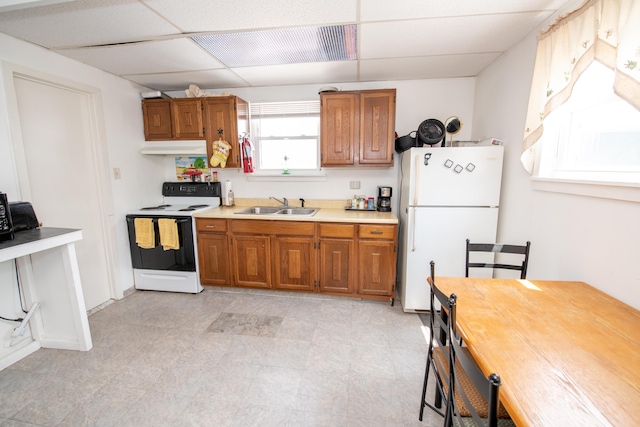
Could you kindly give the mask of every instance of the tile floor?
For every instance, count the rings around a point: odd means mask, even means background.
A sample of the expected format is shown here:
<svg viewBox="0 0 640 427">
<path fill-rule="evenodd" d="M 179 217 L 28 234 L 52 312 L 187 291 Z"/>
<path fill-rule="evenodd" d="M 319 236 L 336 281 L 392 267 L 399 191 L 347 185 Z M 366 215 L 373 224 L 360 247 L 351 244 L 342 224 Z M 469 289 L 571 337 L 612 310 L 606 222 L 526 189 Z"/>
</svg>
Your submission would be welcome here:
<svg viewBox="0 0 640 427">
<path fill-rule="evenodd" d="M 422 322 L 417 314 L 404 313 L 398 304 L 341 298 L 320 298 L 298 294 L 208 288 L 198 295 L 137 291 L 89 316 L 94 348 L 88 352 L 42 349 L 0 372 L 0 426 L 262 426 L 433 426 L 442 424 L 442 419 L 427 409 L 422 424 L 418 420 L 426 347 Z"/>
</svg>

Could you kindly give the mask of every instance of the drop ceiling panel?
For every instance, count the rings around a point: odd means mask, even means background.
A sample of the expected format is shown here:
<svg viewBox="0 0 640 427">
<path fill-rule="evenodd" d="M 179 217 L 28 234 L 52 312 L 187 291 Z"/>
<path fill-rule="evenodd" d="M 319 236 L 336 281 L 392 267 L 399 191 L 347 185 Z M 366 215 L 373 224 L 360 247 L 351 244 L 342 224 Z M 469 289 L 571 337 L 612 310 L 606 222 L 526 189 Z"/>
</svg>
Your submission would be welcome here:
<svg viewBox="0 0 640 427">
<path fill-rule="evenodd" d="M 255 0 L 38 0 L 14 10 L 0 9 L 0 32 L 34 43 L 133 81 L 154 90 L 183 90 L 193 83 L 204 89 L 311 84 L 328 85 L 345 82 L 473 76 L 499 55 L 536 28 L 560 9 L 568 11 L 573 4 L 579 6 L 580 0 L 308 0 L 272 0 L 259 2 Z M 195 33 L 219 33 L 254 32 L 258 30 L 342 25 L 357 24 L 357 59 L 350 61 L 302 63 L 286 59 L 289 64 L 228 68 L 189 39 Z M 224 48 L 236 52 L 255 52 L 258 47 L 245 48 L 228 43 Z M 266 43 L 267 57 L 272 58 L 274 49 L 283 45 L 281 41 Z"/>
<path fill-rule="evenodd" d="M 358 81 L 357 74 L 357 61 L 340 61 L 338 62 L 331 62 L 304 64 L 276 65 L 272 66 L 239 68 L 233 69 L 240 77 L 249 82 L 251 86 L 267 86 L 286 85 L 313 84 L 327 82 L 328 76 L 332 76 L 330 81 L 345 82 L 351 82 Z"/>
<path fill-rule="evenodd" d="M 266 1 L 244 0 L 219 0 L 215 1 L 205 0 L 192 0 L 188 2 L 172 0 L 144 0 L 144 2 L 185 32 L 222 31 L 234 31 L 238 30 L 287 26 L 306 26 L 311 25 L 356 22 L 356 0 L 274 0 Z"/>
<path fill-rule="evenodd" d="M 498 52 L 497 53 L 473 54 L 407 58 L 367 60 L 360 61 L 360 81 L 406 80 L 474 76 L 499 56 Z"/>
<path fill-rule="evenodd" d="M 186 90 L 190 84 L 194 84 L 198 86 L 202 89 L 216 89 L 242 87 L 248 86 L 248 84 L 229 70 L 223 69 L 218 70 L 196 71 L 175 73 L 157 74 L 133 75 L 126 75 L 122 77 L 146 87 L 162 91 L 171 91 Z"/>
<path fill-rule="evenodd" d="M 96 67 L 118 75 L 129 74 L 157 73 L 220 68 L 224 66 L 212 57 L 191 40 L 183 38 L 179 39 L 133 44 L 111 46 L 96 48 L 87 48 L 58 51 L 60 53 Z"/>
<path fill-rule="evenodd" d="M 511 13 L 516 12 L 547 11 L 546 15 L 549 15 L 566 3 L 566 0 L 459 0 L 453 1 L 431 0 L 408 0 L 400 1 L 378 0 L 367 0 L 361 2 L 361 8 L 360 17 L 362 22 L 416 19 L 425 18 L 445 17 Z"/>
<path fill-rule="evenodd" d="M 65 46 L 82 46 L 121 42 L 145 40 L 152 37 L 179 33 L 179 30 L 139 2 L 130 0 L 98 0 L 92 1 L 83 0 L 72 2 L 6 12 L 0 15 L 0 31 L 49 48 Z"/>
<path fill-rule="evenodd" d="M 541 13 L 512 14 L 416 20 L 412 21 L 361 24 L 361 37 L 359 57 L 365 59 L 404 57 L 427 55 L 440 55 L 479 52 L 496 52 L 505 50 L 528 34 L 537 20 L 542 20 Z"/>
</svg>

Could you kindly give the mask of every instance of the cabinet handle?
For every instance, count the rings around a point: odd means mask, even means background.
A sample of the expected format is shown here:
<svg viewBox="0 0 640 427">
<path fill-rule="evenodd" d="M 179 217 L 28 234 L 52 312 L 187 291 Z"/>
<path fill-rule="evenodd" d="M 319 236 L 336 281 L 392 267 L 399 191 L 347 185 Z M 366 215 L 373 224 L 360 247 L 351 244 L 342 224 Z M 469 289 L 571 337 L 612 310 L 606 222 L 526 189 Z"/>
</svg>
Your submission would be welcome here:
<svg viewBox="0 0 640 427">
<path fill-rule="evenodd" d="M 209 225 L 207 225 L 206 228 L 215 228 L 215 226 Z"/>
<path fill-rule="evenodd" d="M 381 231 L 371 231 L 370 234 L 380 235 L 384 233 Z"/>
</svg>

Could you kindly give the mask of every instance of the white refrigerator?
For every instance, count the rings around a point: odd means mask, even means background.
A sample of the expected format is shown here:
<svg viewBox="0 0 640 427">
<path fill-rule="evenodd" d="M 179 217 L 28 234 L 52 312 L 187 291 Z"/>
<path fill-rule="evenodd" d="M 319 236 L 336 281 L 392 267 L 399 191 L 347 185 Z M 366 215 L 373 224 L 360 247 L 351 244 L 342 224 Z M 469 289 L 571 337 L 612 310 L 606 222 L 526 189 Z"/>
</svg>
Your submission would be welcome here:
<svg viewBox="0 0 640 427">
<path fill-rule="evenodd" d="M 478 242 L 495 242 L 496 237 L 503 159 L 503 146 L 482 146 L 478 147 L 432 147 L 412 148 L 402 153 L 400 205 L 400 222 L 398 268 L 398 296 L 405 311 L 418 311 L 429 310 L 429 287 L 426 280 L 430 273 L 430 261 L 436 261 L 436 276 L 446 276 L 463 277 L 465 268 L 466 238 Z"/>
</svg>

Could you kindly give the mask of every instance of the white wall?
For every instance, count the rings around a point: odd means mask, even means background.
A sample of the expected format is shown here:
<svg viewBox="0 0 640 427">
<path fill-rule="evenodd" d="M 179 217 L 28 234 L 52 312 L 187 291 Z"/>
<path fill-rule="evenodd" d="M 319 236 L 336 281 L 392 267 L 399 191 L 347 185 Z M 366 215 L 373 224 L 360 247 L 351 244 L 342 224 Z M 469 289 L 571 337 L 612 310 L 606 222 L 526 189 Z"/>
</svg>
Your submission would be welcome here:
<svg viewBox="0 0 640 427">
<path fill-rule="evenodd" d="M 536 37 L 535 31 L 484 70 L 477 78 L 475 100 L 474 137 L 493 136 L 505 140 L 505 160 L 498 237 L 502 242 L 532 242 L 528 279 L 552 279 L 584 281 L 640 310 L 640 271 L 637 266 L 640 255 L 639 203 L 534 190 L 531 178 L 523 169 L 519 160 L 531 79 L 535 59 Z M 581 0 L 567 3 L 564 12 L 572 10 L 582 4 Z"/>
<path fill-rule="evenodd" d="M 474 78 L 451 78 L 426 80 L 331 84 L 341 90 L 354 90 L 388 88 L 396 88 L 396 132 L 401 136 L 415 130 L 424 119 L 436 118 L 444 122 L 449 116 L 458 115 L 464 123 L 461 132 L 456 135 L 456 139 L 463 140 L 470 138 L 473 115 Z M 395 168 L 323 168 L 326 175 L 326 182 L 274 182 L 248 181 L 242 171 L 219 169 L 219 180 L 232 180 L 235 197 L 241 198 L 284 197 L 296 202 L 298 198 L 311 199 L 349 199 L 355 194 L 377 197 L 376 188 L 380 185 L 389 185 L 393 187 L 392 205 L 397 209 L 398 199 L 398 179 L 399 155 L 394 152 Z M 208 90 L 213 93 L 230 92 L 249 102 L 306 100 L 317 99 L 320 85 L 297 85 L 290 86 L 213 90 Z M 175 180 L 175 161 L 173 157 L 167 157 L 165 167 L 167 180 Z M 357 190 L 349 189 L 349 181 L 357 180 L 361 182 L 361 188 Z M 173 97 L 184 97 L 184 92 L 170 92 Z"/>
<path fill-rule="evenodd" d="M 143 125 L 139 92 L 145 89 L 132 83 L 33 45 L 0 34 L 0 71 L 3 83 L 0 87 L 0 191 L 7 192 L 10 201 L 22 200 L 14 162 L 11 123 L 8 109 L 15 105 L 15 99 L 9 99 L 7 94 L 15 93 L 9 68 L 14 66 L 28 70 L 96 88 L 102 102 L 98 109 L 102 122 L 101 137 L 106 145 L 108 159 L 111 194 L 105 195 L 113 218 L 112 225 L 116 230 L 118 258 L 116 276 L 117 296 L 133 285 L 132 273 L 124 215 L 126 210 L 148 203 L 157 203 L 161 198 L 159 190 L 163 177 L 164 162 L 162 158 L 140 155 L 139 151 L 144 145 Z M 3 279 L 0 285 L 0 299 L 9 298 L 14 294 L 13 288 L 16 284 Z M 13 276 L 11 263 L 2 263 L 0 267 L 0 277 Z M 122 180 L 114 180 L 111 168 L 120 167 Z M 60 204 L 64 204 L 64 193 L 74 189 L 60 189 Z M 39 207 L 34 206 L 37 215 Z"/>
</svg>

